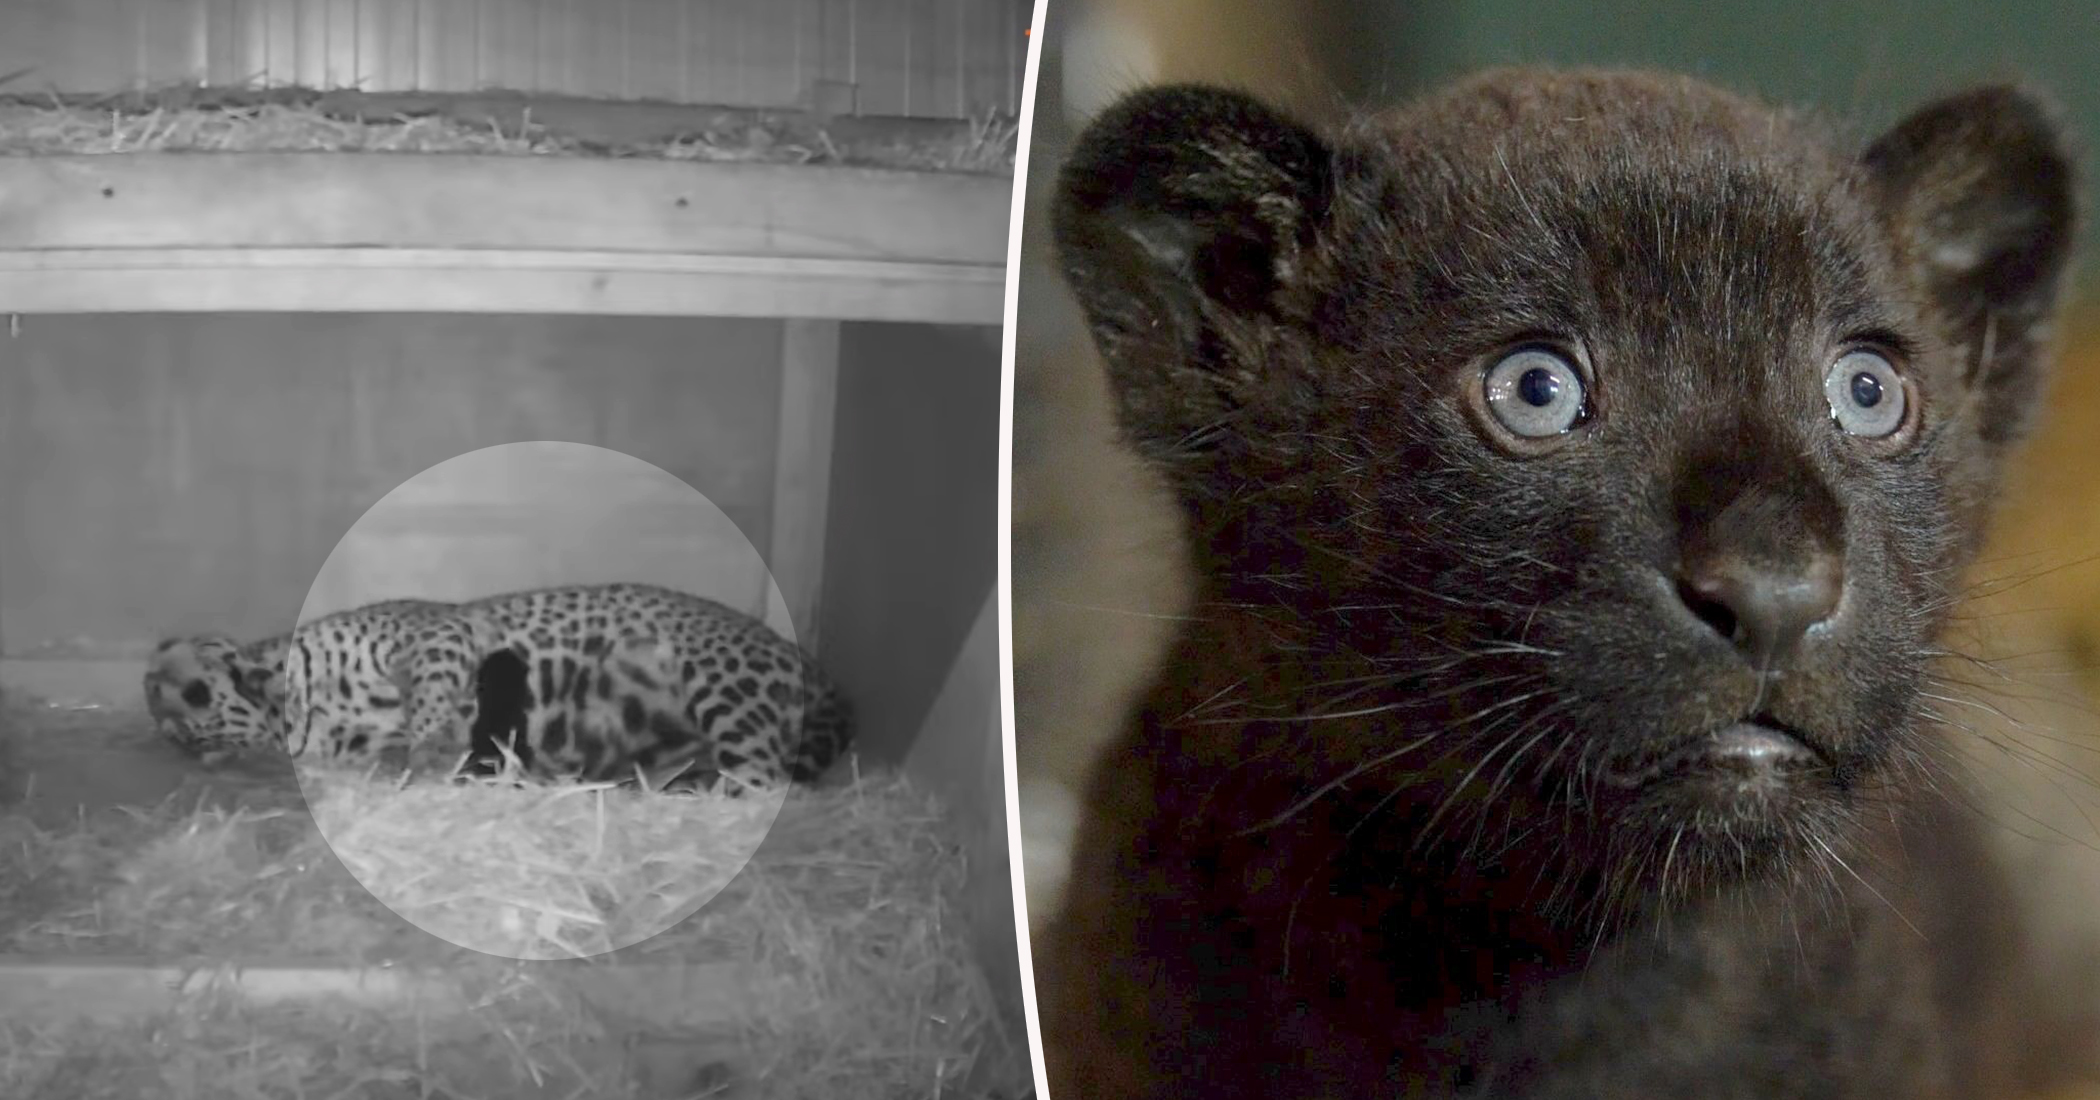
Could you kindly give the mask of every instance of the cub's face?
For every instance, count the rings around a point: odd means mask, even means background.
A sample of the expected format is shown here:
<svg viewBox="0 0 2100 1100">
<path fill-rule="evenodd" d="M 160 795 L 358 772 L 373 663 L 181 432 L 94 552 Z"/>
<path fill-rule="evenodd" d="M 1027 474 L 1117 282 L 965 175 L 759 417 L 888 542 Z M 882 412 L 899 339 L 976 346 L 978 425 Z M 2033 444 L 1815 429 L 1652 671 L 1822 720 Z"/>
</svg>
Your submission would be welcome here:
<svg viewBox="0 0 2100 1100">
<path fill-rule="evenodd" d="M 1358 788 L 1419 794 L 1433 821 L 1389 808 L 1386 820 L 1481 829 L 1543 820 L 1602 839 L 1618 869 L 1663 873 L 1673 859 L 1731 874 L 1765 865 L 1769 855 L 1838 844 L 1857 816 L 1946 763 L 1925 689 L 1935 641 L 1980 533 L 2004 450 L 2026 423 L 2039 390 L 2038 357 L 2070 238 L 2071 174 L 2043 114 L 2022 94 L 1991 88 L 1927 107 L 1862 151 L 1846 151 L 1795 121 L 1689 81 L 1624 74 L 1494 73 L 1410 109 L 1323 137 L 1234 94 L 1187 88 L 1142 92 L 1098 119 L 1068 165 L 1056 220 L 1066 268 L 1102 348 L 1129 437 L 1167 472 L 1189 516 L 1210 607 L 1259 621 L 1275 647 L 1240 713 L 1298 793 L 1347 774 Z"/>
<path fill-rule="evenodd" d="M 283 735 L 283 679 L 269 652 L 246 653 L 236 641 L 218 635 L 167 639 L 150 656 L 142 684 L 149 712 L 161 734 L 190 752 L 208 754 L 281 743 Z"/>
</svg>

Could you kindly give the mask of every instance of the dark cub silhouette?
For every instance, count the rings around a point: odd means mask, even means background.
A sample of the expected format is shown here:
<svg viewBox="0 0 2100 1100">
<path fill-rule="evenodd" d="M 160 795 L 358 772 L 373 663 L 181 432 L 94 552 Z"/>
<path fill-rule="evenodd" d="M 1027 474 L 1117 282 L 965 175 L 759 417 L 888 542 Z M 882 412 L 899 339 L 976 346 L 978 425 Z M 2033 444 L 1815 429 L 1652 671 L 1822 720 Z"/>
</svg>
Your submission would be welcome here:
<svg viewBox="0 0 2100 1100">
<path fill-rule="evenodd" d="M 2018 933 L 1989 902 L 1994 874 L 1921 690 L 2006 458 L 2031 414 L 2073 221 L 2071 169 L 2047 114 L 2023 92 L 1992 86 L 1933 103 L 1856 151 L 1806 119 L 1673 76 L 1528 70 L 1489 73 L 1422 102 L 1321 134 L 1241 95 L 1187 86 L 1143 91 L 1105 112 L 1078 142 L 1059 190 L 1054 224 L 1067 278 L 1090 319 L 1130 442 L 1163 471 L 1188 519 L 1199 599 L 1133 722 L 1096 771 L 1065 908 L 1045 946 L 1046 1041 L 1056 1097 L 1975 1097 L 2019 1076 Z"/>
<path fill-rule="evenodd" d="M 490 653 L 476 670 L 476 716 L 469 735 L 469 753 L 464 765 L 465 774 L 483 776 L 501 775 L 507 766 L 506 753 L 516 758 L 518 767 L 529 774 L 534 764 L 534 751 L 530 742 L 529 713 L 534 701 L 531 685 L 531 670 L 523 655 L 513 648 L 502 648 Z"/>
</svg>

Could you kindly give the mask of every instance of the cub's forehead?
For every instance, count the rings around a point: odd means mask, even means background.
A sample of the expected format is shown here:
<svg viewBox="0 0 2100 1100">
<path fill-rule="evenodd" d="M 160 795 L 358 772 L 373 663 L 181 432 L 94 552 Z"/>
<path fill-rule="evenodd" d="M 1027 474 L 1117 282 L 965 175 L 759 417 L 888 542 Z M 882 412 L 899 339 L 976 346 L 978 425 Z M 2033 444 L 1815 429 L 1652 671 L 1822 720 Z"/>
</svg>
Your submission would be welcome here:
<svg viewBox="0 0 2100 1100">
<path fill-rule="evenodd" d="M 1535 217 L 1560 204 L 1596 205 L 1616 198 L 1624 202 L 1645 195 L 1704 196 L 1774 213 L 1788 209 L 1806 218 L 1863 212 L 1864 176 L 1845 142 L 1810 117 L 1773 108 L 1694 81 L 1661 73 L 1495 71 L 1347 128 L 1339 143 L 1356 169 L 1428 206 L 1454 202 L 1479 208 L 1516 204 Z"/>
<path fill-rule="evenodd" d="M 1844 141 L 1803 115 L 1773 109 L 1694 82 L 1637 76 L 1558 76 L 1554 73 L 1517 73 L 1509 78 L 1484 78 L 1350 126 L 1339 143 L 1353 167 L 1390 187 L 1403 188 L 1424 204 L 1474 198 L 1474 206 L 1492 206 L 1507 198 L 1528 202 L 1596 204 L 1632 189 L 1688 195 L 1725 195 L 1753 204 L 1803 207 L 1802 214 L 1862 211 L 1866 179 Z"/>
<path fill-rule="evenodd" d="M 1444 313 L 1459 328 L 1481 327 L 1484 340 L 1506 327 L 1580 328 L 1633 317 L 1701 324 L 1716 318 L 1782 332 L 1815 323 L 1840 328 L 1903 327 L 1890 310 L 1901 289 L 1890 285 L 1889 243 L 1878 230 L 1864 172 L 1839 143 L 1813 123 L 1690 81 L 1650 75 L 1521 73 L 1489 76 L 1352 128 L 1339 142 L 1343 178 L 1335 210 L 1334 261 L 1354 285 L 1396 290 L 1390 304 Z"/>
<path fill-rule="evenodd" d="M 1798 157 L 1805 153 L 1826 155 L 1831 147 L 1844 144 L 1812 116 L 1771 106 L 1689 78 L 1670 74 L 1597 71 L 1492 70 L 1415 101 L 1361 120 L 1355 132 L 1445 145 L 1527 147 L 1579 159 L 1587 152 L 1622 156 L 1639 150 L 1727 152 L 1737 156 Z"/>
</svg>

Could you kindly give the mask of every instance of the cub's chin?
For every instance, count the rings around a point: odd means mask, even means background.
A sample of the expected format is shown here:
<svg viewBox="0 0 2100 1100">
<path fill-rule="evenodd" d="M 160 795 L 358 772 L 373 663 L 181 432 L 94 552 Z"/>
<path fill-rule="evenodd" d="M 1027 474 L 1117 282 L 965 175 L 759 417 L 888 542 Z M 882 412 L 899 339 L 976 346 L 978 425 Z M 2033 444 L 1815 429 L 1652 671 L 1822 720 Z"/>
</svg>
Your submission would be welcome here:
<svg viewBox="0 0 2100 1100">
<path fill-rule="evenodd" d="M 1756 875 L 1784 864 L 1788 858 L 1831 844 L 1857 794 L 1836 762 L 1811 736 L 1760 715 L 1729 724 L 1635 762 L 1599 769 L 1599 796 L 1613 817 L 1647 840 L 1626 853 L 1669 886 L 1676 872 L 1706 876 Z M 1652 848 L 1661 846 L 1660 863 Z"/>
</svg>

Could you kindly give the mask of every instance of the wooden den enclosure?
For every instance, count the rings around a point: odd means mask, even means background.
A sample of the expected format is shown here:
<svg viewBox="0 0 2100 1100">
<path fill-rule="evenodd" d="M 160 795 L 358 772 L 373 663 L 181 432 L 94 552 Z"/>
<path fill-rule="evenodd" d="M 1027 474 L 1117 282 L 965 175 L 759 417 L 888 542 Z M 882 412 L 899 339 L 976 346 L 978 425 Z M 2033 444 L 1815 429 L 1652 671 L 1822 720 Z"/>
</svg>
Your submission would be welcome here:
<svg viewBox="0 0 2100 1100">
<path fill-rule="evenodd" d="M 822 1095 L 850 1080 L 879 1095 L 995 1095 L 1026 1077 L 1000 759 L 995 600 L 1001 318 L 1019 71 L 998 60 L 1026 45 L 1006 4 L 969 4 L 966 25 L 936 20 L 937 59 L 876 60 L 840 29 L 881 4 L 630 4 L 663 33 L 688 36 L 682 85 L 630 25 L 624 94 L 576 54 L 549 61 L 557 3 L 367 3 L 361 5 L 197 4 L 197 48 L 162 51 L 139 5 L 44 6 L 53 89 L 0 107 L 0 655 L 0 838 L 24 851 L 0 896 L 0 1037 L 0 1095 L 56 1087 L 88 1041 L 130 1048 L 136 1074 L 174 1065 L 167 1021 L 185 1020 L 185 1081 L 262 1071 L 226 1051 L 303 1049 L 267 1006 L 325 1001 L 371 1016 L 364 1057 L 280 1064 L 247 1087 L 335 1090 L 369 1076 L 505 1095 L 664 1096 L 734 1080 L 762 1095 Z M 319 888 L 281 887 L 326 858 L 270 834 L 296 806 L 269 777 L 226 778 L 154 739 L 140 699 L 141 664 L 157 639 L 205 632 L 260 639 L 317 613 L 385 598 L 465 599 L 517 588 L 619 580 L 671 583 L 758 617 L 807 648 L 852 702 L 859 738 L 843 791 L 795 802 L 723 899 L 679 927 L 691 952 L 502 964 L 324 938 Z M 493 989 L 528 980 L 556 989 L 566 1022 L 487 1009 Z M 231 89 L 166 89 L 249 61 L 267 43 L 277 77 Z M 886 74 L 887 119 L 836 97 L 855 75 Z M 332 13 L 327 45 L 261 16 L 311 8 Z M 793 79 L 760 64 L 763 40 L 805 61 Z M 125 90 L 109 54 L 150 39 Z M 718 61 L 745 34 L 743 99 Z M 492 93 L 455 68 L 468 55 L 506 82 Z M 511 51 L 540 19 L 538 69 Z M 825 902 L 760 910 L 804 889 Z M 201 965 L 229 977 L 200 986 L 181 977 Z M 880 1007 L 906 992 L 919 1012 Z"/>
</svg>

